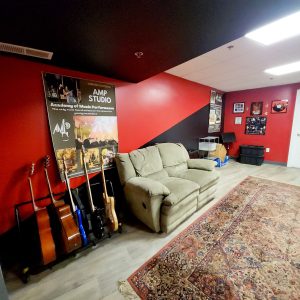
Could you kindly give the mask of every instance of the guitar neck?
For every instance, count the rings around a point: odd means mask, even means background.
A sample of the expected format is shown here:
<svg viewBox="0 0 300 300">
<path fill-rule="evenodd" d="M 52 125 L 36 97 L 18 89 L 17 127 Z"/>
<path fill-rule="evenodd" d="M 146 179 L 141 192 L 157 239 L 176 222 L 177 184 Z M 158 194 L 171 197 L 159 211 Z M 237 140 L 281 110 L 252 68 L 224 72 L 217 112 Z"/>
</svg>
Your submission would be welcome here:
<svg viewBox="0 0 300 300">
<path fill-rule="evenodd" d="M 44 168 L 46 178 L 47 182 L 47 184 L 48 188 L 52 203 L 55 204 L 57 202 L 54 198 L 50 182 L 47 169 L 48 168 Z"/>
<path fill-rule="evenodd" d="M 106 185 L 106 181 L 104 171 L 104 167 L 103 158 L 101 155 L 101 174 L 103 186 L 103 190 L 105 197 L 108 197 Z"/>
<path fill-rule="evenodd" d="M 71 190 L 69 178 L 67 172 L 66 168 L 64 171 L 64 175 L 67 188 L 69 195 L 72 208 L 73 213 L 75 213 L 76 209 L 73 199 L 73 198 Z"/>
<path fill-rule="evenodd" d="M 28 177 L 28 179 L 30 190 L 31 197 L 33 206 L 35 212 L 39 210 L 39 209 L 36 204 L 35 201 L 33 190 L 32 182 L 30 177 Z"/>
<path fill-rule="evenodd" d="M 90 206 L 90 207 L 93 213 L 95 211 L 95 207 L 93 203 L 93 200 L 91 190 L 88 174 L 87 168 L 86 165 L 85 155 L 83 151 L 82 150 L 83 162 L 84 170 L 86 181 L 86 186 L 89 200 Z"/>
</svg>

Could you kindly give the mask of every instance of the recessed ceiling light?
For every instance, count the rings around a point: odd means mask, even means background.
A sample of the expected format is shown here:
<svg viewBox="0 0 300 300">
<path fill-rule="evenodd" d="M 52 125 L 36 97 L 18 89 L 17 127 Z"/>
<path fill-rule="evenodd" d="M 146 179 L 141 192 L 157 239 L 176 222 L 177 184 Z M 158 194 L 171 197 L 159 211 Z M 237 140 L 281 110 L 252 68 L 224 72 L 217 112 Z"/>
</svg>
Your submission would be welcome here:
<svg viewBox="0 0 300 300">
<path fill-rule="evenodd" d="M 271 23 L 251 32 L 246 34 L 245 37 L 259 42 L 265 45 L 270 45 L 277 42 L 293 37 L 300 34 L 300 11 L 298 12 L 283 18 Z"/>
<path fill-rule="evenodd" d="M 300 61 L 298 61 L 293 63 L 292 63 L 276 67 L 267 69 L 263 72 L 273 75 L 283 75 L 291 73 L 298 72 L 300 71 Z"/>
</svg>

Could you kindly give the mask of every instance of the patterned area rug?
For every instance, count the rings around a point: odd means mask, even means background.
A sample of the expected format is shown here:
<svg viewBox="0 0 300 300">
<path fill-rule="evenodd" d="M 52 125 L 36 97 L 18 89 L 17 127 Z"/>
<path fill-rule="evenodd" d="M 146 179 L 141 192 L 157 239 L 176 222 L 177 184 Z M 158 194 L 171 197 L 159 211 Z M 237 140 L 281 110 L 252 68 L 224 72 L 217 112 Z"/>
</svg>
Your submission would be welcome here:
<svg viewBox="0 0 300 300">
<path fill-rule="evenodd" d="M 300 187 L 285 184 L 253 177 L 248 177 L 219 202 L 174 239 L 129 277 L 126 284 L 130 284 L 137 296 L 142 299 L 274 299 L 300 299 Z"/>
</svg>

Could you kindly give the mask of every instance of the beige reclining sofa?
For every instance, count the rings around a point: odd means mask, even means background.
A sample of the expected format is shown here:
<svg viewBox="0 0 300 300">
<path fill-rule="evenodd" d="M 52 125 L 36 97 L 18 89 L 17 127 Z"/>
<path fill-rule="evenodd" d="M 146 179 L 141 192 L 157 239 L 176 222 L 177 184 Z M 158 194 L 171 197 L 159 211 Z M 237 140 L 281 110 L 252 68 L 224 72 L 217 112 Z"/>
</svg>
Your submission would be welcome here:
<svg viewBox="0 0 300 300">
<path fill-rule="evenodd" d="M 120 179 L 128 205 L 135 216 L 155 232 L 169 232 L 208 202 L 213 199 L 217 186 L 219 175 L 215 168 L 215 162 L 210 160 L 202 159 L 190 159 L 187 151 L 182 144 L 168 143 L 163 143 L 132 151 L 129 153 L 118 153 L 116 157 L 116 163 Z"/>
</svg>

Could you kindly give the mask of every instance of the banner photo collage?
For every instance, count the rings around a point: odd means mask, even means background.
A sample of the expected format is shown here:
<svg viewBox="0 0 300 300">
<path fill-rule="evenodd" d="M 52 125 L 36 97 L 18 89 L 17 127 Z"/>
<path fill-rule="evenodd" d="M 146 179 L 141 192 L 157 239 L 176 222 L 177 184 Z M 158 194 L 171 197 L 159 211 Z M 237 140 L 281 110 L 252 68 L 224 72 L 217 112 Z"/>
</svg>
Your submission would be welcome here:
<svg viewBox="0 0 300 300">
<path fill-rule="evenodd" d="M 56 74 L 47 73 L 43 73 L 43 78 L 46 103 L 53 147 L 62 180 L 63 164 L 63 157 L 65 160 L 70 178 L 84 175 L 83 166 L 83 152 L 89 172 L 96 172 L 101 170 L 101 155 L 105 168 L 112 166 L 113 162 L 113 158 L 118 151 L 118 137 L 116 108 L 115 87 L 109 84 L 69 77 Z"/>
<path fill-rule="evenodd" d="M 209 122 L 208 133 L 220 132 L 221 131 L 222 111 L 222 94 L 215 92 L 217 91 L 212 90 L 211 92 L 210 103 Z"/>
</svg>

